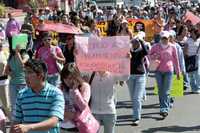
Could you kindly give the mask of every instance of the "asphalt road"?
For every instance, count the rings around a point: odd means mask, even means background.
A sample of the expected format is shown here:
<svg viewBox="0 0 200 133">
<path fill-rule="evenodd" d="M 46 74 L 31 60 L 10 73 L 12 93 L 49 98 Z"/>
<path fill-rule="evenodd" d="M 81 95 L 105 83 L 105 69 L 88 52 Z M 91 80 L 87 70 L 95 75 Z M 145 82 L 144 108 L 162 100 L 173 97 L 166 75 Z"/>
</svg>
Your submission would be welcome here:
<svg viewBox="0 0 200 133">
<path fill-rule="evenodd" d="M 154 80 L 153 78 L 149 78 L 147 82 L 147 100 L 144 102 L 142 110 L 142 119 L 140 122 L 139 126 L 132 126 L 131 123 L 132 108 L 132 104 L 130 100 L 129 92 L 127 86 L 121 87 L 117 86 L 117 92 L 116 90 L 117 100 L 117 118 L 116 133 L 200 133 L 200 118 L 199 114 L 200 110 L 200 95 L 196 94 L 191 94 L 189 89 L 185 94 L 185 96 L 181 97 L 175 99 L 175 101 L 174 105 L 167 118 L 163 120 L 161 120 L 161 116 L 159 114 L 159 107 L 158 96 L 154 96 L 152 88 L 154 84 Z M 103 130 L 100 132 L 103 133 Z"/>
</svg>

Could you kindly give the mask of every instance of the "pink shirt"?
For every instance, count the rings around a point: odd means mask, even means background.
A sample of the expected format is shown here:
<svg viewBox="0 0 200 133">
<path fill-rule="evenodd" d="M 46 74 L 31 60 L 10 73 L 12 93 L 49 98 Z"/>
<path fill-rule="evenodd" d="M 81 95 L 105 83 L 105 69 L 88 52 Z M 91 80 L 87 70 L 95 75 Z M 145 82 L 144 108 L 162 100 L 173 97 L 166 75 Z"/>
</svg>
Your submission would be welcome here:
<svg viewBox="0 0 200 133">
<path fill-rule="evenodd" d="M 176 74 L 180 74 L 180 68 L 178 58 L 177 52 L 175 46 L 174 46 L 170 44 L 168 47 L 164 48 L 160 45 L 162 44 L 154 44 L 149 53 L 150 59 L 154 59 L 153 60 L 157 59 L 161 62 L 160 63 L 158 67 L 157 71 L 166 72 L 173 72 L 174 70 L 174 66 L 175 68 Z"/>
<path fill-rule="evenodd" d="M 91 89 L 89 84 L 87 83 L 83 83 L 80 89 L 74 89 L 70 91 L 71 94 L 73 98 L 75 105 L 78 106 L 81 111 L 85 109 L 85 108 L 88 104 L 90 99 L 91 93 Z"/>
<path fill-rule="evenodd" d="M 61 49 L 58 47 L 53 46 L 55 47 L 47 47 L 43 46 L 40 48 L 39 49 L 37 53 L 37 58 L 41 59 L 42 60 L 47 64 L 48 70 L 48 74 L 53 74 L 58 73 L 58 71 L 56 63 L 56 59 L 53 57 L 52 57 L 51 53 L 54 52 L 56 52 L 57 56 L 62 53 Z"/>
</svg>

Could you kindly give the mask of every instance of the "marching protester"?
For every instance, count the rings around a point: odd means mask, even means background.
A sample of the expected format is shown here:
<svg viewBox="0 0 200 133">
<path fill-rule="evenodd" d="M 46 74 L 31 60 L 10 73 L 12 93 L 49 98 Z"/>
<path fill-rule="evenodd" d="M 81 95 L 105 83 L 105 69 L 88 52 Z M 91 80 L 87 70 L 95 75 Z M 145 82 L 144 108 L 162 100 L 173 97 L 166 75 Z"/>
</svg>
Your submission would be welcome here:
<svg viewBox="0 0 200 133">
<path fill-rule="evenodd" d="M 199 60 L 200 44 L 200 32 L 199 34 L 198 29 L 192 28 L 190 32 L 190 36 L 187 40 L 186 42 L 186 46 L 184 48 L 184 52 L 186 56 L 185 59 L 186 66 L 186 70 L 188 73 L 190 80 L 190 84 L 192 92 L 192 93 L 196 93 L 199 94 L 200 92 L 200 83 L 199 85 L 200 79 L 200 74 L 198 73 L 198 69 L 200 68 L 199 64 Z"/>
<path fill-rule="evenodd" d="M 165 26 L 164 22 L 165 22 L 163 18 L 162 17 L 160 12 L 157 12 L 154 17 L 154 21 L 155 25 L 154 30 L 155 34 L 154 39 L 154 43 L 158 43 L 160 40 L 160 33 L 164 28 L 164 24 Z"/>
<path fill-rule="evenodd" d="M 96 133 L 98 129 L 99 128 L 98 123 L 91 115 L 88 117 L 88 111 L 84 116 L 85 118 L 80 119 L 79 115 L 76 115 L 82 113 L 89 107 L 88 105 L 90 98 L 91 94 L 90 85 L 82 79 L 81 74 L 77 67 L 74 63 L 70 63 L 66 65 L 65 66 L 61 72 L 61 80 L 62 82 L 61 87 L 63 91 L 65 99 L 65 105 L 64 120 L 61 125 L 61 133 L 79 133 L 77 132 L 84 133 Z M 86 123 L 85 127 L 86 128 L 81 130 L 81 126 L 79 122 L 81 121 L 85 121 L 86 118 Z M 78 123 L 78 119 L 80 120 Z M 97 126 L 94 125 L 96 124 Z"/>
<path fill-rule="evenodd" d="M 92 74 L 90 79 L 91 89 L 91 101 L 90 105 L 92 112 L 97 120 L 99 121 L 99 123 L 103 125 L 104 129 L 104 133 L 115 133 L 116 115 L 116 109 L 115 100 L 116 102 L 115 93 L 115 88 L 114 86 L 117 81 L 125 81 L 129 78 L 128 77 L 127 75 L 121 76 L 117 76 L 107 71 L 97 71 L 99 72 L 94 72 L 94 73 L 93 77 Z"/>
<path fill-rule="evenodd" d="M 9 50 L 12 51 L 12 36 L 13 36 L 19 33 L 21 28 L 20 27 L 19 23 L 18 23 L 12 15 L 13 14 L 9 13 L 8 16 L 9 19 L 6 26 L 6 31 L 5 29 L 6 33 L 6 37 L 8 38 L 9 48 Z"/>
<path fill-rule="evenodd" d="M 183 51 L 184 52 L 184 47 L 186 46 L 186 42 L 188 38 L 188 28 L 185 26 L 183 25 L 182 24 L 177 32 L 176 42 L 177 40 L 177 42 L 181 47 Z M 184 82 L 183 84 L 184 88 L 182 89 L 187 90 L 190 88 L 190 84 L 189 77 L 187 72 L 186 70 L 184 74 L 183 72 L 183 78 Z M 184 54 L 184 61 L 185 59 L 185 53 L 182 54 Z"/>
<path fill-rule="evenodd" d="M 128 21 L 124 19 L 125 20 L 122 20 L 119 30 L 117 34 L 117 35 L 122 36 L 129 36 L 131 40 L 133 37 L 133 36 L 131 32 L 128 28 Z"/>
<path fill-rule="evenodd" d="M 129 92 L 133 103 L 132 107 L 133 109 L 133 123 L 134 125 L 138 125 L 141 118 L 142 102 L 145 91 L 146 81 L 146 75 L 147 71 L 144 62 L 144 58 L 148 53 L 147 49 L 143 41 L 137 38 L 131 40 L 131 57 L 132 55 L 131 62 L 131 76 L 130 76 L 128 81 L 127 84 L 129 88 Z"/>
<path fill-rule="evenodd" d="M 180 78 L 180 69 L 178 57 L 176 47 L 170 44 L 169 39 L 169 32 L 167 31 L 162 31 L 160 35 L 161 37 L 161 42 L 153 45 L 149 53 L 150 60 L 158 60 L 159 62 L 155 73 L 156 75 L 156 80 L 158 88 L 158 92 L 160 105 L 160 114 L 163 118 L 167 117 L 168 114 L 170 109 L 170 91 L 172 83 L 174 69 L 175 69 L 177 76 L 177 80 L 181 79 Z"/>
<path fill-rule="evenodd" d="M 9 75 L 10 77 L 9 83 L 10 101 L 11 107 L 11 111 L 12 113 L 15 107 L 16 99 L 16 98 L 19 91 L 25 87 L 26 87 L 26 83 L 24 69 L 23 70 L 24 64 L 29 58 L 29 57 L 26 52 L 27 51 L 23 49 L 22 50 L 18 44 L 16 48 L 17 49 L 12 49 L 9 56 L 7 65 L 5 69 L 5 75 Z"/>
<path fill-rule="evenodd" d="M 57 46 L 52 46 L 51 43 L 52 37 L 50 33 L 46 33 L 43 39 L 44 45 L 45 46 L 40 47 L 37 52 L 36 58 L 43 60 L 47 65 L 48 69 L 48 72 L 47 81 L 52 84 L 58 87 L 59 87 L 60 83 L 60 76 L 57 64 L 59 61 L 59 63 L 63 63 L 65 62 L 65 58 L 63 54 L 61 49 Z"/>
<path fill-rule="evenodd" d="M 175 41 L 176 36 L 176 32 L 174 30 L 170 30 L 169 33 L 169 42 L 176 47 L 177 51 L 177 53 L 179 61 L 180 69 L 182 74 L 184 75 L 186 73 L 185 66 L 185 61 L 182 47 Z"/>
<path fill-rule="evenodd" d="M 63 51 L 62 49 L 65 59 L 65 64 L 72 63 L 76 62 L 75 61 L 75 55 L 74 57 L 75 48 L 74 35 L 69 35 L 71 34 L 67 35 L 66 39 L 67 39 L 66 45 L 64 46 Z"/>
<path fill-rule="evenodd" d="M 19 91 L 19 93 L 17 96 L 16 104 L 16 108 L 13 115 L 14 117 L 10 131 L 10 133 L 26 133 L 30 132 L 39 133 L 56 133 L 60 132 L 60 129 L 59 122 L 63 120 L 64 116 L 64 99 L 63 94 L 60 89 L 59 89 L 52 85 L 47 82 L 46 81 L 48 70 L 46 69 L 48 69 L 46 65 L 43 61 L 32 59 L 34 60 L 29 60 L 24 64 L 25 68 L 25 75 L 27 87 Z"/>
</svg>

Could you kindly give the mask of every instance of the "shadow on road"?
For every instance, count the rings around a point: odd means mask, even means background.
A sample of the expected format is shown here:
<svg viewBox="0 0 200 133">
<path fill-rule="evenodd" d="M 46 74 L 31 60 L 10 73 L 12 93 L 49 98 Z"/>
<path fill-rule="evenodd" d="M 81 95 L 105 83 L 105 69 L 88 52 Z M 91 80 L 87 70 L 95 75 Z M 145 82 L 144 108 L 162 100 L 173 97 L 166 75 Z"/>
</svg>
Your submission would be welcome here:
<svg viewBox="0 0 200 133">
<path fill-rule="evenodd" d="M 188 127 L 178 126 L 174 126 L 162 127 L 150 128 L 146 130 L 143 130 L 142 133 L 160 133 L 162 130 L 162 132 L 165 131 L 165 132 L 180 133 L 190 131 L 198 131 L 199 133 L 200 129 L 200 126 L 199 125 L 197 126 Z"/>
<path fill-rule="evenodd" d="M 116 107 L 117 109 L 122 108 L 132 108 L 132 101 L 118 101 L 116 105 Z"/>
<path fill-rule="evenodd" d="M 159 114 L 161 113 L 157 112 L 153 112 L 155 113 L 148 113 L 142 114 L 141 118 L 142 116 L 142 119 L 154 119 L 158 121 L 163 120 L 163 116 L 162 118 Z"/>
<path fill-rule="evenodd" d="M 159 103 L 154 104 L 144 105 L 142 105 L 143 110 L 144 109 L 151 109 L 156 108 L 154 109 L 160 108 L 160 107 Z"/>
<path fill-rule="evenodd" d="M 123 126 L 132 125 L 132 119 L 133 121 L 132 116 L 133 115 L 119 115 L 121 116 L 117 116 L 116 126 Z"/>
</svg>

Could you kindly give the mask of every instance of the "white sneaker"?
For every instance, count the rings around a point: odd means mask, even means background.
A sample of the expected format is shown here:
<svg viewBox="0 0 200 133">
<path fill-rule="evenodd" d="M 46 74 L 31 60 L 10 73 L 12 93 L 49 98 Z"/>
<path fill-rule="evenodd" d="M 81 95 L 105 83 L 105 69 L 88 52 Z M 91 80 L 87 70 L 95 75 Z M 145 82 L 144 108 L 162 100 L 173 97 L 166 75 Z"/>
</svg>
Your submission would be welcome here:
<svg viewBox="0 0 200 133">
<path fill-rule="evenodd" d="M 138 120 L 140 119 L 137 119 L 133 120 L 133 124 L 132 122 L 133 126 L 138 126 L 140 121 Z"/>
</svg>

